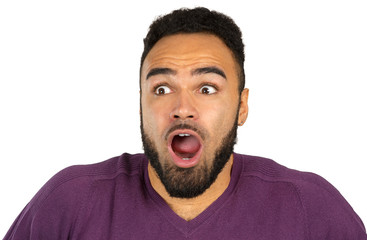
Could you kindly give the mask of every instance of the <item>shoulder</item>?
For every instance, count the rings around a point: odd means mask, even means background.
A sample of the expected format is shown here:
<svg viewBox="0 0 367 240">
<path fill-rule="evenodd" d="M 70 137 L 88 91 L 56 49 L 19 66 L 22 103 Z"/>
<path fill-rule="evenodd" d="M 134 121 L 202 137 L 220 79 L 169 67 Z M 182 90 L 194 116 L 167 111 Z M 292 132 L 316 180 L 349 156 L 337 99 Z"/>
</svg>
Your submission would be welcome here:
<svg viewBox="0 0 367 240">
<path fill-rule="evenodd" d="M 52 235 L 51 239 L 68 239 L 63 235 L 70 232 L 84 204 L 86 204 L 100 182 L 106 182 L 105 179 L 112 180 L 121 175 L 129 178 L 142 175 L 143 167 L 147 160 L 143 154 L 130 155 L 126 153 L 121 155 L 99 163 L 86 165 L 77 165 L 65 168 L 53 176 L 37 193 L 21 213 L 13 224 L 8 233 L 4 239 L 47 239 Z M 47 234 L 47 237 L 39 234 Z"/>
<path fill-rule="evenodd" d="M 76 165 L 65 168 L 53 176 L 41 189 L 32 200 L 40 202 L 49 197 L 50 194 L 55 194 L 59 191 L 62 191 L 66 195 L 73 190 L 75 197 L 76 193 L 82 193 L 89 190 L 90 186 L 92 186 L 94 182 L 105 179 L 110 179 L 115 177 L 120 174 L 131 176 L 141 174 L 142 165 L 144 164 L 145 158 L 143 154 L 137 154 L 133 155 L 125 153 L 120 156 L 114 157 L 105 161 L 93 164 L 83 165 Z M 63 196 L 64 199 L 67 196 Z"/>
<path fill-rule="evenodd" d="M 62 170 L 52 177 L 41 189 L 37 194 L 32 201 L 36 201 L 41 202 L 48 198 L 50 194 L 55 194 L 59 191 L 66 195 L 61 196 L 65 199 L 70 193 L 74 196 L 78 195 L 89 190 L 92 185 L 97 181 L 101 180 L 114 178 L 120 174 L 128 176 L 132 176 L 141 174 L 143 164 L 146 159 L 143 154 L 132 155 L 127 153 L 125 153 L 120 156 L 112 158 L 102 162 L 88 165 L 77 165 L 68 167 Z"/>
<path fill-rule="evenodd" d="M 357 236 L 361 239 L 367 239 L 365 228 L 362 221 L 337 189 L 331 184 L 319 175 L 313 173 L 294 170 L 281 165 L 270 159 L 255 156 L 241 155 L 237 154 L 236 158 L 242 162 L 242 176 L 246 177 L 254 177 L 270 183 L 283 183 L 294 188 L 291 190 L 297 194 L 306 220 L 311 239 L 353 239 Z M 335 236 L 335 238 L 330 238 L 330 236 Z"/>
</svg>

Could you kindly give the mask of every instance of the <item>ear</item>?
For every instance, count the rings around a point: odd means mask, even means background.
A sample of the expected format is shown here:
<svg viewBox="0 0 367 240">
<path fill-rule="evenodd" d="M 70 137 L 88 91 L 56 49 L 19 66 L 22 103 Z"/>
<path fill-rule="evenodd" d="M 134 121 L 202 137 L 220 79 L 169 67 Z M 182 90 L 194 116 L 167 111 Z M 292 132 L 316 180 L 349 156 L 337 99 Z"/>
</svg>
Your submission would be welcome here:
<svg viewBox="0 0 367 240">
<path fill-rule="evenodd" d="M 247 119 L 248 113 L 248 103 L 249 89 L 245 88 L 242 92 L 241 94 L 240 101 L 239 111 L 238 118 L 238 125 L 241 126 L 244 124 Z"/>
</svg>

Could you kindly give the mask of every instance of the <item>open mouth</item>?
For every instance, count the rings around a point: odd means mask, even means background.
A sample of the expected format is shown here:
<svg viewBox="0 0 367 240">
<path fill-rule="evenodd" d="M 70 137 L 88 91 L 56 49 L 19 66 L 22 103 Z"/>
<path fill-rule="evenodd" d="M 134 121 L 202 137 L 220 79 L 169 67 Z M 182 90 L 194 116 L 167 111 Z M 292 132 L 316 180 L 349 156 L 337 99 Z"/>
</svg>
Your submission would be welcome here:
<svg viewBox="0 0 367 240">
<path fill-rule="evenodd" d="M 199 161 L 200 156 L 202 151 L 202 143 L 201 139 L 199 135 L 193 131 L 189 130 L 180 130 L 175 131 L 171 133 L 168 139 L 168 148 L 171 155 L 174 163 L 179 167 L 187 168 L 195 166 Z"/>
</svg>

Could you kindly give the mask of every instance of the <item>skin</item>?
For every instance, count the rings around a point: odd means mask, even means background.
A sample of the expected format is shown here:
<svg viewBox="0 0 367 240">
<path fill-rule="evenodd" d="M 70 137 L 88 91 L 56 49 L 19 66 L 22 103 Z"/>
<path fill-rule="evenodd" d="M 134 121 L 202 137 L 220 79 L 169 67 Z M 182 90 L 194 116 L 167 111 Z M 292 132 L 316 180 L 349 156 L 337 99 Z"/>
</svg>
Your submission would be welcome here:
<svg viewBox="0 0 367 240">
<path fill-rule="evenodd" d="M 204 164 L 211 166 L 215 151 L 220 145 L 220 140 L 228 133 L 235 122 L 240 126 L 246 121 L 248 112 L 248 89 L 244 89 L 239 97 L 238 88 L 238 66 L 229 48 L 216 36 L 203 33 L 196 33 L 192 34 L 177 34 L 165 37 L 159 40 L 148 54 L 142 65 L 141 80 L 141 111 L 143 115 L 142 119 L 145 132 L 154 143 L 159 153 L 159 159 L 161 163 L 174 165 L 172 158 L 168 151 L 166 133 L 176 122 L 194 124 L 204 131 L 206 137 L 203 141 L 203 149 L 200 160 L 194 167 L 199 167 Z M 227 163 L 213 184 L 202 194 L 197 197 L 190 199 L 170 197 L 152 166 L 148 165 L 149 178 L 154 189 L 167 203 L 176 214 L 186 220 L 190 220 L 196 217 L 220 196 L 228 186 L 233 162 L 233 153 Z M 212 71 L 196 73 L 195 70 L 209 67 L 219 69 L 225 76 Z M 155 69 L 169 69 L 170 70 L 153 73 Z"/>
</svg>

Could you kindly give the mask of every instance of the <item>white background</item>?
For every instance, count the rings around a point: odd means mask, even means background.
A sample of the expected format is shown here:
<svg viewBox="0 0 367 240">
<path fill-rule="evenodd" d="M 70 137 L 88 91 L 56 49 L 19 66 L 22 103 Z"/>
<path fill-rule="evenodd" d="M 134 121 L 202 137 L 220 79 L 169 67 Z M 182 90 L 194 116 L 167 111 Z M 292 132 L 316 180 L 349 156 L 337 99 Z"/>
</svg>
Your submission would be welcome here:
<svg viewBox="0 0 367 240">
<path fill-rule="evenodd" d="M 78 0 L 56 1 L 2 1 L 0 3 L 0 203 L 0 237 L 4 236 L 11 224 L 22 209 L 42 185 L 58 171 L 70 165 L 99 162 L 125 152 L 142 152 L 139 125 L 139 92 L 138 85 L 140 56 L 143 48 L 142 40 L 151 21 L 157 16 L 180 7 L 205 6 L 222 12 L 232 17 L 242 29 L 246 48 L 246 62 L 247 86 L 250 90 L 250 111 L 247 123 L 239 129 L 239 140 L 236 148 L 237 152 L 272 158 L 281 164 L 300 170 L 315 172 L 328 180 L 340 191 L 363 220 L 367 223 L 367 192 L 366 188 L 367 98 L 366 90 L 367 72 L 367 8 L 364 0 L 326 1 L 319 0 L 297 1 L 292 0 L 264 1 L 224 1 L 134 1 L 127 4 L 122 1 L 82 1 Z"/>
</svg>

